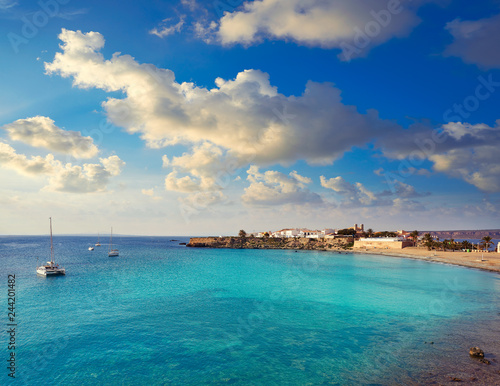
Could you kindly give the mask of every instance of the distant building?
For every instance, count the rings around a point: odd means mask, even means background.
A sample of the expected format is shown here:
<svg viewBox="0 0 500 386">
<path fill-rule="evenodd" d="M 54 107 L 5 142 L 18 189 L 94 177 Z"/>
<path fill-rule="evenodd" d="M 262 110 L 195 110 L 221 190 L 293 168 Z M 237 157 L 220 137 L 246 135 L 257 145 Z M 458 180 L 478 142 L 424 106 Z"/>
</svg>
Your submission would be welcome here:
<svg viewBox="0 0 500 386">
<path fill-rule="evenodd" d="M 358 224 L 354 224 L 354 227 L 351 227 L 347 229 L 352 229 L 356 231 L 356 235 L 359 235 L 364 233 L 364 224 L 361 224 L 360 228 L 359 226 L 358 228 Z"/>
<path fill-rule="evenodd" d="M 407 238 L 410 236 L 411 232 L 406 231 L 402 230 L 398 230 L 396 233 L 397 235 L 406 239 Z"/>
</svg>

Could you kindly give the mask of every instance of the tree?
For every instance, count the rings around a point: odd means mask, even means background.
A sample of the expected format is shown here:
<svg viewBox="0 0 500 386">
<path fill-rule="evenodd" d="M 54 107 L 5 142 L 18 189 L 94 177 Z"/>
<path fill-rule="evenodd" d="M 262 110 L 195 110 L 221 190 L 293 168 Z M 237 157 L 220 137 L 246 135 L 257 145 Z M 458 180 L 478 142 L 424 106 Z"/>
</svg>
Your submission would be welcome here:
<svg viewBox="0 0 500 386">
<path fill-rule="evenodd" d="M 491 245 L 493 244 L 491 240 L 493 239 L 489 236 L 485 236 L 480 240 L 482 240 L 481 245 L 484 249 L 484 250 L 488 250 Z"/>
<path fill-rule="evenodd" d="M 470 241 L 465 240 L 463 241 L 462 241 L 461 245 L 462 249 L 471 250 L 473 249 L 472 243 L 468 242 Z"/>
<path fill-rule="evenodd" d="M 264 236 L 264 238 L 268 239 L 270 236 L 271 235 L 267 232 L 265 232 L 263 236 Z"/>
<path fill-rule="evenodd" d="M 372 228 L 369 228 L 369 230 L 368 228 L 366 232 L 368 238 L 369 236 L 370 238 L 373 237 L 374 232 Z"/>
<path fill-rule="evenodd" d="M 340 235 L 355 235 L 356 233 L 357 232 L 353 229 L 342 229 L 337 232 Z"/>
<path fill-rule="evenodd" d="M 415 246 L 416 244 L 418 239 L 419 233 L 417 230 L 414 230 L 414 231 L 410 233 L 410 237 L 411 237 L 414 243 Z"/>
<path fill-rule="evenodd" d="M 424 239 L 424 245 L 428 248 L 429 252 L 433 246 L 433 239 L 429 232 L 424 235 L 423 241 Z"/>
<path fill-rule="evenodd" d="M 239 233 L 239 237 L 243 239 L 245 239 L 247 235 L 245 231 L 244 230 L 240 230 Z"/>
</svg>

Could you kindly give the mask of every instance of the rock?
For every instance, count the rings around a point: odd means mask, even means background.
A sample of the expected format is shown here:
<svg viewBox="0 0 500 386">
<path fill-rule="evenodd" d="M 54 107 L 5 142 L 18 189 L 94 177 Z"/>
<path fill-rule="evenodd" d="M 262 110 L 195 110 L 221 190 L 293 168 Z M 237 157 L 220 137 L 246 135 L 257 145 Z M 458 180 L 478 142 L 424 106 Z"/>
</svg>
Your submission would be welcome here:
<svg viewBox="0 0 500 386">
<path fill-rule="evenodd" d="M 458 378 L 454 377 L 450 377 L 451 382 L 462 382 L 462 380 Z"/>
<path fill-rule="evenodd" d="M 479 361 L 488 365 L 492 364 L 491 363 L 490 361 L 484 358 L 480 358 L 482 359 L 479 359 Z"/>
<path fill-rule="evenodd" d="M 478 347 L 471 347 L 469 353 L 471 357 L 480 358 L 484 358 L 484 354 L 483 350 L 482 350 Z"/>
</svg>

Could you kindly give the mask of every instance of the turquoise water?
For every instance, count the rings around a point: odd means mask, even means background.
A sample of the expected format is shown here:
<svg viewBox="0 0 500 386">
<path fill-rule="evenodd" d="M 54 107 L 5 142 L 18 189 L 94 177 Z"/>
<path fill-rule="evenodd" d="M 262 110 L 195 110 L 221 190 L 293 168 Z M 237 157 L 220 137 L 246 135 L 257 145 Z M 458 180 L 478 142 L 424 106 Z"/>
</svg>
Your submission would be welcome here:
<svg viewBox="0 0 500 386">
<path fill-rule="evenodd" d="M 500 275 L 458 267 L 390 257 L 312 252 L 204 249 L 186 248 L 170 238 L 148 237 L 114 237 L 121 257 L 109 258 L 105 244 L 91 253 L 86 248 L 96 240 L 86 237 L 54 237 L 56 260 L 68 270 L 65 277 L 45 278 L 35 275 L 36 257 L 45 262 L 48 256 L 48 237 L 1 237 L 0 242 L 0 261 L 2 273 L 2 300 L 7 294 L 7 274 L 16 274 L 16 384 L 41 385 L 77 385 L 250 384 L 254 385 L 355 384 L 415 384 L 445 377 L 453 371 L 464 371 L 477 365 L 467 357 L 469 343 L 482 345 L 487 353 L 497 352 L 500 303 Z M 3 300 L 2 320 L 7 323 L 7 302 Z M 2 347 L 6 347 L 6 333 L 2 332 Z M 0 379 L 9 381 L 6 368 Z M 498 363 L 493 363 L 491 369 L 498 370 Z"/>
</svg>

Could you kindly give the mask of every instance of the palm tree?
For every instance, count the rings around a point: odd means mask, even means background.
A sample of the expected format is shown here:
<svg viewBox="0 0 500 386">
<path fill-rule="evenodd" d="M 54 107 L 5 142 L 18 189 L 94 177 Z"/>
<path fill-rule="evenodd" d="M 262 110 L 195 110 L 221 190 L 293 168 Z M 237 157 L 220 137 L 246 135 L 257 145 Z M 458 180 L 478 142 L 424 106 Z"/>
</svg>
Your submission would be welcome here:
<svg viewBox="0 0 500 386">
<path fill-rule="evenodd" d="M 372 228 L 369 228 L 369 230 L 368 228 L 366 232 L 368 238 L 369 236 L 370 238 L 373 237 L 374 232 Z"/>
<path fill-rule="evenodd" d="M 424 244 L 428 249 L 430 252 L 432 245 L 433 247 L 433 239 L 429 232 L 424 235 Z"/>
<path fill-rule="evenodd" d="M 474 249 L 472 247 L 472 243 L 468 242 L 470 241 L 465 240 L 461 242 L 462 249 L 470 250 Z"/>
<path fill-rule="evenodd" d="M 481 239 L 482 241 L 481 245 L 484 247 L 484 250 L 488 250 L 491 245 L 493 244 L 491 240 L 493 239 L 489 236 L 485 236 Z"/>
<path fill-rule="evenodd" d="M 417 230 L 414 230 L 414 231 L 410 233 L 410 237 L 411 237 L 414 243 L 415 246 L 416 244 L 418 239 L 419 233 Z"/>
</svg>

